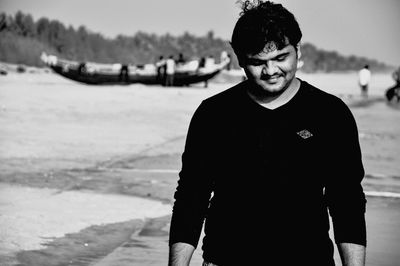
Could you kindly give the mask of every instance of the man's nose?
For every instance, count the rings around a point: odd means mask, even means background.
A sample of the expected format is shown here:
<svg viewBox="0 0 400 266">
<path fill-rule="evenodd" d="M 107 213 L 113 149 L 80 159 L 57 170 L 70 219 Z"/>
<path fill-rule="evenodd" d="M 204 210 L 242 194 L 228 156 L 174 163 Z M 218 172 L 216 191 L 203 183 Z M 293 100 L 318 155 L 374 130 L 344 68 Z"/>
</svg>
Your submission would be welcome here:
<svg viewBox="0 0 400 266">
<path fill-rule="evenodd" d="M 272 75 L 276 73 L 276 64 L 275 66 L 274 62 L 268 61 L 264 64 L 262 71 L 263 74 L 266 75 Z"/>
</svg>

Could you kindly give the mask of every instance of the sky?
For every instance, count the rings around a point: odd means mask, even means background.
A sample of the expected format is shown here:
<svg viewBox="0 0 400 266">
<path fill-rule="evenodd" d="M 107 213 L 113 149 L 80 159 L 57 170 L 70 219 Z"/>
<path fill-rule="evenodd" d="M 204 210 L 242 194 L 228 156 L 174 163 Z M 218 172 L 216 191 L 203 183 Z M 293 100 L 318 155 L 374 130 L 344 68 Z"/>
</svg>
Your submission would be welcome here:
<svg viewBox="0 0 400 266">
<path fill-rule="evenodd" d="M 76 28 L 82 25 L 94 32 L 98 32 L 107 37 L 114 37 L 120 34 L 131 36 L 138 31 L 150 33 L 180 35 L 186 31 L 199 36 L 204 36 L 210 30 L 214 31 L 216 37 L 230 40 L 234 25 L 239 16 L 240 10 L 236 0 L 91 0 L 0 0 L 0 11 L 11 15 L 19 10 L 32 15 L 35 21 L 41 17 L 59 20 L 67 26 L 71 25 Z M 309 42 L 321 49 L 338 52 L 344 55 L 352 55 L 363 56 L 396 66 L 400 64 L 400 0 L 276 0 L 275 3 L 281 3 L 296 16 L 303 33 L 302 42 Z"/>
</svg>

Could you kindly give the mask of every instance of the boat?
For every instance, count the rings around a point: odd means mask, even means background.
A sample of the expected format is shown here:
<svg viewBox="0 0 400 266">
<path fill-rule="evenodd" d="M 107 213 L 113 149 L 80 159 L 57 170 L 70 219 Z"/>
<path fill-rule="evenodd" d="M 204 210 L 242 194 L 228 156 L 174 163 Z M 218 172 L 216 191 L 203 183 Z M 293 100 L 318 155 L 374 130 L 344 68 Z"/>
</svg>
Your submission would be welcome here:
<svg viewBox="0 0 400 266">
<path fill-rule="evenodd" d="M 155 64 L 147 64 L 139 66 L 135 65 L 111 64 L 103 64 L 91 62 L 81 62 L 68 60 L 60 58 L 54 55 L 49 55 L 44 52 L 41 55 L 41 60 L 56 73 L 66 78 L 82 83 L 96 85 L 120 85 L 138 83 L 153 85 L 163 85 L 163 80 L 157 73 L 157 68 Z M 174 81 L 173 86 L 188 86 L 195 83 L 206 82 L 222 71 L 229 63 L 229 58 L 223 58 L 220 63 L 199 67 L 199 61 L 195 60 L 189 61 L 184 64 L 178 64 L 174 76 Z"/>
</svg>

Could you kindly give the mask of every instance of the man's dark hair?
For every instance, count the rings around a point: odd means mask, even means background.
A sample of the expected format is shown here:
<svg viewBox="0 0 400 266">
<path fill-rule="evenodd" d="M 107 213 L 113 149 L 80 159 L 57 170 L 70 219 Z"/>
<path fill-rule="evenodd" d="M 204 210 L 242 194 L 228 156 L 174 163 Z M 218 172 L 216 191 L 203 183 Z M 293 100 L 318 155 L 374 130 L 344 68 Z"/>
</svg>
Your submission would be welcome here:
<svg viewBox="0 0 400 266">
<path fill-rule="evenodd" d="M 233 31 L 231 45 L 239 60 L 247 54 L 258 54 L 264 49 L 266 44 L 272 44 L 271 48 L 282 49 L 289 44 L 293 45 L 296 48 L 301 39 L 302 35 L 299 25 L 294 15 L 281 5 L 268 1 L 264 2 L 260 0 L 256 0 L 254 1 L 244 1 L 242 7 L 242 11 Z"/>
</svg>

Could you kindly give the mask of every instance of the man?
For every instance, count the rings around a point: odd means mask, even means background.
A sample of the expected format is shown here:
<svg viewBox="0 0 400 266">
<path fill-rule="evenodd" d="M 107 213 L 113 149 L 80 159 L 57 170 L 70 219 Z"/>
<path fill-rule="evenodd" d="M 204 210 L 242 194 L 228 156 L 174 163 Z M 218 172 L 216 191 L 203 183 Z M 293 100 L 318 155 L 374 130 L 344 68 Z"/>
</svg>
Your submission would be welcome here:
<svg viewBox="0 0 400 266">
<path fill-rule="evenodd" d="M 173 55 L 170 55 L 168 59 L 166 61 L 166 79 L 165 86 L 173 86 L 174 84 L 175 67 L 176 67 L 175 61 Z"/>
<path fill-rule="evenodd" d="M 332 242 L 329 237 L 329 223 L 328 208 L 333 221 L 336 242 L 344 265 L 364 265 L 366 240 L 365 217 L 365 196 L 360 183 L 364 175 L 356 124 L 350 111 L 340 99 L 318 89 L 296 77 L 297 65 L 300 55 L 299 46 L 302 34 L 295 17 L 280 4 L 246 1 L 243 6 L 243 11 L 234 28 L 231 43 L 240 65 L 245 71 L 248 79 L 229 89 L 203 101 L 194 114 L 189 127 L 178 185 L 176 192 L 170 231 L 170 250 L 169 265 L 188 265 L 201 233 L 204 219 L 205 224 L 202 248 L 205 265 L 334 265 Z"/>
<path fill-rule="evenodd" d="M 359 72 L 359 84 L 361 88 L 361 95 L 366 98 L 367 96 L 368 98 L 368 87 L 371 77 L 371 73 L 369 69 L 369 65 L 365 65 Z"/>
<path fill-rule="evenodd" d="M 165 76 L 166 68 L 166 61 L 162 55 L 160 55 L 158 60 L 155 64 L 157 71 L 157 82 L 163 85 L 165 85 L 164 76 Z"/>
</svg>

